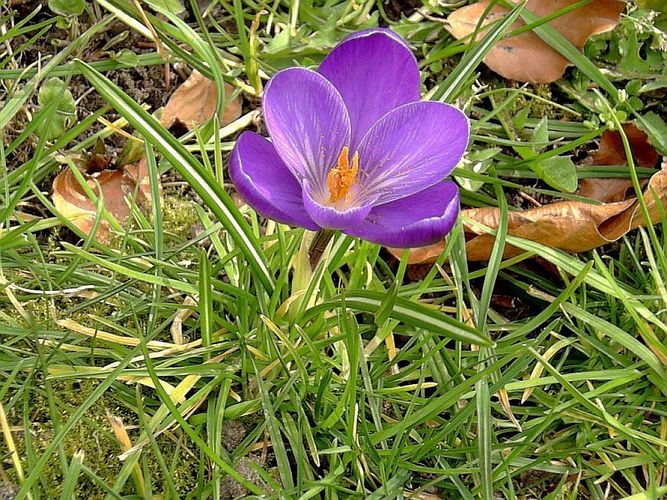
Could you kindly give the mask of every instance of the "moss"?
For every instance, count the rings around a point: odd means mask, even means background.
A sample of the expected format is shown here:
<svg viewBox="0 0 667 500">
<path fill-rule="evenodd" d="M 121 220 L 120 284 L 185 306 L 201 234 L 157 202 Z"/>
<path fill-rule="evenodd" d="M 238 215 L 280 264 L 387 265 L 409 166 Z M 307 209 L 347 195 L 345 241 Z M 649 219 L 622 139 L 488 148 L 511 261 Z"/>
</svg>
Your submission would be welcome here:
<svg viewBox="0 0 667 500">
<path fill-rule="evenodd" d="M 84 452 L 84 463 L 109 486 L 113 485 L 122 465 L 118 457 L 122 450 L 110 427 L 107 412 L 122 418 L 134 443 L 139 435 L 137 414 L 131 409 L 135 406 L 133 388 L 125 391 L 111 387 L 91 407 L 84 416 L 67 434 L 62 443 L 67 462 L 71 461 L 73 454 L 80 450 Z M 22 427 L 25 419 L 29 420 L 31 441 L 35 456 L 39 458 L 50 444 L 58 431 L 53 421 L 45 388 L 47 383 L 39 373 L 30 383 L 28 390 L 13 407 L 9 415 L 11 425 Z M 179 492 L 186 493 L 194 488 L 197 477 L 197 469 L 192 467 L 193 457 L 178 437 L 171 431 L 155 438 L 167 464 L 174 467 L 171 476 Z M 54 398 L 57 402 L 56 412 L 61 426 L 84 404 L 99 384 L 95 379 L 73 380 L 49 380 Z M 40 298 L 22 302 L 44 337 L 50 332 L 64 331 L 54 321 L 63 317 L 64 312 L 86 300 L 78 297 L 55 296 Z M 134 319 L 129 316 L 125 319 L 117 317 L 121 306 L 113 301 L 93 302 L 87 307 L 66 315 L 67 318 L 88 327 L 100 326 L 90 315 L 114 319 L 120 325 L 134 327 Z M 62 463 L 57 450 L 50 458 L 40 475 L 40 482 L 47 498 L 59 497 L 62 491 Z M 151 448 L 147 445 L 142 454 L 155 492 L 160 494 L 165 488 L 164 477 Z M 81 473 L 77 485 L 78 498 L 104 498 L 104 493 L 89 477 Z M 31 464 L 27 461 L 24 433 L 16 433 L 15 437 L 26 473 L 30 473 Z M 31 336 L 13 345 L 29 352 L 35 350 L 35 337 Z M 48 347 L 43 347 L 46 357 L 55 354 L 54 363 L 62 365 L 64 352 L 58 353 Z M 101 366 L 111 362 L 108 358 L 98 356 L 87 364 Z M 133 480 L 129 479 L 121 493 L 127 494 L 135 493 Z M 73 338 L 67 341 L 83 346 L 89 345 L 89 340 Z M 28 324 L 19 318 L 12 321 L 28 328 Z M 9 390 L 8 401 L 18 392 Z M 27 385 L 17 379 L 15 387 Z M 147 395 L 155 396 L 150 389 L 144 389 Z M 29 415 L 22 415 L 23 407 L 28 409 Z M 27 404 L 23 405 L 23 397 L 27 398 Z M 57 332 L 52 338 L 59 340 Z M 58 315 L 54 319 L 53 310 Z"/>
<path fill-rule="evenodd" d="M 555 119 L 560 117 L 563 111 L 550 103 L 524 95 L 518 95 L 513 101 L 510 109 L 512 114 L 515 114 L 526 107 L 530 107 L 530 116 L 537 118 L 541 118 L 545 116 L 551 119 Z M 532 84 L 525 89 L 530 93 L 545 100 L 552 101 L 553 97 L 550 84 Z M 517 82 L 512 82 L 508 88 L 522 88 L 524 84 Z"/>
<path fill-rule="evenodd" d="M 26 309 L 33 317 L 36 323 L 45 328 L 54 329 L 61 329 L 54 321 L 61 318 L 63 312 L 67 311 L 75 306 L 80 305 L 84 299 L 74 297 L 60 296 L 56 296 L 51 298 L 41 298 L 33 300 L 23 304 Z M 95 302 L 84 308 L 67 315 L 67 319 L 71 320 L 88 327 L 94 327 L 96 326 L 90 316 L 97 316 L 107 318 L 111 318 L 118 308 L 111 303 L 107 302 Z M 52 311 L 56 311 L 57 316 L 55 319 Z"/>
<path fill-rule="evenodd" d="M 192 231 L 200 222 L 193 202 L 186 194 L 184 189 L 178 189 L 165 192 L 162 210 L 163 216 L 163 225 L 165 233 L 170 233 L 182 240 L 187 240 L 193 237 Z"/>
<path fill-rule="evenodd" d="M 106 417 L 106 411 L 117 412 L 123 411 L 117 401 L 107 393 L 101 397 L 86 414 L 66 435 L 62 443 L 63 448 L 68 460 L 80 449 L 84 454 L 84 463 L 108 484 L 112 484 L 115 477 L 120 469 L 120 463 L 116 457 L 121 449 L 111 433 Z M 31 444 L 36 456 L 40 457 L 51 442 L 56 433 L 51 416 L 46 392 L 36 389 L 27 394 L 29 411 Z M 53 393 L 60 403 L 56 409 L 61 427 L 70 418 L 72 413 L 87 400 L 97 383 L 93 381 L 85 380 L 80 382 L 70 381 L 51 381 Z M 40 482 L 45 488 L 46 497 L 59 497 L 62 492 L 62 468 L 58 451 L 49 458 L 40 475 Z M 82 498 L 103 498 L 103 492 L 86 476 L 81 473 L 77 485 L 77 493 Z M 26 444 L 21 434 L 16 441 L 21 455 L 25 454 Z M 15 411 L 9 417 L 19 426 L 24 416 Z M 44 386 L 43 380 L 39 385 Z M 30 472 L 29 465 L 26 472 Z M 28 465 L 24 457 L 24 463 Z"/>
<path fill-rule="evenodd" d="M 68 461 L 79 450 L 84 452 L 84 463 L 109 486 L 113 486 L 122 464 L 118 457 L 122 450 L 111 430 L 108 419 L 108 412 L 122 419 L 134 443 L 139 436 L 137 415 L 114 397 L 113 391 L 106 391 L 86 413 L 84 417 L 68 432 L 62 443 Z M 193 459 L 188 450 L 178 444 L 166 433 L 155 438 L 167 464 L 172 464 L 173 456 L 177 457 L 175 469 L 171 476 L 179 493 L 187 493 L 195 487 L 197 470 L 191 466 Z M 45 392 L 34 390 L 28 395 L 31 426 L 30 433 L 35 454 L 38 458 L 50 444 L 56 432 L 53 425 Z M 80 406 L 84 404 L 98 385 L 98 381 L 90 380 L 75 381 L 67 380 L 51 381 L 53 392 L 60 403 L 57 409 L 60 425 L 64 424 Z M 62 466 L 57 451 L 50 458 L 39 477 L 46 490 L 47 498 L 60 497 L 63 485 Z M 146 460 L 154 492 L 161 493 L 165 488 L 163 475 L 150 447 L 145 447 L 142 458 Z M 82 473 L 79 477 L 76 490 L 78 497 L 91 499 L 104 498 L 104 493 L 89 477 Z M 21 425 L 23 417 L 17 410 L 23 405 L 18 405 L 10 415 L 12 425 Z M 16 435 L 17 446 L 25 464 L 25 443 L 22 435 Z M 126 483 L 121 493 L 126 494 L 135 493 L 134 484 L 130 478 Z"/>
<path fill-rule="evenodd" d="M 532 112 L 533 116 L 538 117 L 546 116 L 549 118 L 558 118 L 562 111 L 548 102 L 538 100 L 534 100 L 532 104 Z M 532 92 L 539 97 L 552 102 L 553 98 L 550 85 L 546 84 L 535 84 L 533 87 Z"/>
</svg>

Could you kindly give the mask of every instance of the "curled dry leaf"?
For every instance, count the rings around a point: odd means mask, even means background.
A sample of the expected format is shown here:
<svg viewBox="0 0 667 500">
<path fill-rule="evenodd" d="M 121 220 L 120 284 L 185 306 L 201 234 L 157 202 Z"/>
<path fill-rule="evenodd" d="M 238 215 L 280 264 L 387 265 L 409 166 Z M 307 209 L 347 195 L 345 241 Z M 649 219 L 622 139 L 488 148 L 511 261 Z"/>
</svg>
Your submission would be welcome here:
<svg viewBox="0 0 667 500">
<path fill-rule="evenodd" d="M 548 83 L 559 79 L 570 62 L 532 31 L 502 39 L 488 52 L 483 61 L 489 68 L 506 78 L 522 82 L 539 83 Z M 592 2 L 553 20 L 549 24 L 580 50 L 591 35 L 611 30 L 615 27 L 626 4 L 619 0 L 593 0 Z M 490 2 L 489 0 L 485 0 L 457 9 L 447 18 L 448 29 L 455 38 L 460 39 L 473 33 Z M 528 0 L 525 8 L 541 18 L 574 4 L 577 0 Z M 482 24 L 484 26 L 503 17 L 509 10 L 496 4 L 488 13 Z M 517 21 L 512 27 L 512 31 L 526 24 L 522 21 Z M 480 29 L 476 39 L 482 38 L 487 30 Z"/>
<path fill-rule="evenodd" d="M 195 69 L 188 79 L 172 94 L 163 111 L 161 122 L 164 127 L 169 129 L 177 125 L 190 131 L 194 125 L 200 126 L 215 114 L 217 100 L 217 93 L 215 82 L 205 77 Z M 230 100 L 235 88 L 225 82 L 225 94 L 226 104 L 220 121 L 222 126 L 230 123 L 241 116 L 241 97 L 237 96 Z"/>
<path fill-rule="evenodd" d="M 84 174 L 91 189 L 98 197 L 102 193 L 105 208 L 122 224 L 128 220 L 130 213 L 130 209 L 126 200 L 133 196 L 138 184 L 138 197 L 136 201 L 140 207 L 148 205 L 151 199 L 149 178 L 146 160 L 143 159 L 136 164 L 125 166 L 123 170 L 104 170 L 93 176 Z M 53 183 L 53 201 L 56 208 L 68 219 L 86 234 L 90 233 L 94 223 L 96 208 L 92 201 L 87 197 L 71 169 L 65 169 L 55 179 Z M 96 234 L 97 241 L 108 242 L 111 235 L 110 227 L 107 221 L 103 219 Z"/>
<path fill-rule="evenodd" d="M 569 252 L 579 252 L 589 250 L 617 240 L 631 230 L 646 224 L 637 198 L 600 205 L 582 202 L 565 201 L 523 211 L 509 212 L 508 234 Z M 644 197 L 653 223 L 660 221 L 660 212 L 667 208 L 667 159 L 663 159 L 662 169 L 654 174 L 644 192 Z M 473 227 L 464 220 L 467 258 L 472 261 L 480 261 L 489 260 L 495 237 Z M 461 215 L 480 223 L 492 229 L 498 229 L 501 215 L 499 209 L 492 207 L 463 210 Z M 409 264 L 434 263 L 444 248 L 444 241 L 433 245 L 411 251 Z M 505 259 L 518 254 L 523 251 L 506 244 L 504 255 Z M 400 258 L 402 249 L 389 249 L 394 256 Z"/>
<path fill-rule="evenodd" d="M 632 190 L 632 182 L 626 178 L 584 178 L 579 183 L 578 195 L 607 203 L 621 201 L 625 199 Z M 584 163 L 590 165 L 612 165 L 627 166 L 627 160 L 620 132 L 608 130 L 601 135 L 599 149 L 591 153 Z M 655 167 L 659 159 L 658 153 L 650 143 L 647 134 L 638 128 L 632 123 L 627 123 L 622 126 L 629 141 L 635 165 L 642 167 Z"/>
<path fill-rule="evenodd" d="M 627 165 L 627 159 L 620 132 L 608 130 L 602 133 L 599 149 L 591 153 L 590 158 L 590 164 L 601 165 Z M 658 163 L 659 157 L 656 149 L 652 146 L 646 133 L 638 128 L 635 124 L 630 122 L 623 124 L 623 129 L 628 139 L 634 160 L 637 165 L 643 167 L 654 167 Z"/>
</svg>

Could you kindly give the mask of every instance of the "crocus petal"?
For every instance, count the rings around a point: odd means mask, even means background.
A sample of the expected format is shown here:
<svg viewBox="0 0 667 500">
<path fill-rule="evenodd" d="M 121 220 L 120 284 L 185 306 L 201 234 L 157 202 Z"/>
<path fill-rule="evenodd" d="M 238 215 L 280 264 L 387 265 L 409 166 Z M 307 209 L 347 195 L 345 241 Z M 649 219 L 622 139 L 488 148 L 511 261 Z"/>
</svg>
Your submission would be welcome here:
<svg viewBox="0 0 667 500">
<path fill-rule="evenodd" d="M 350 132 L 349 116 L 339 92 L 328 80 L 316 72 L 302 68 L 290 68 L 279 72 L 268 83 L 264 92 L 263 108 L 266 124 L 273 143 L 279 155 L 294 175 L 300 179 L 305 178 L 316 188 L 321 189 L 326 183 L 326 174 L 334 166 L 343 147 L 349 144 Z"/>
<path fill-rule="evenodd" d="M 374 207 L 364 221 L 353 228 L 347 228 L 345 232 L 372 242 L 391 247 L 404 248 L 418 247 L 432 244 L 442 239 L 451 229 L 455 223 L 459 208 L 459 193 L 456 185 L 449 180 L 430 187 L 423 191 L 401 199 L 382 205 Z"/>
<path fill-rule="evenodd" d="M 365 200 L 376 199 L 375 204 L 384 204 L 424 190 L 440 181 L 451 172 L 462 157 L 468 143 L 469 135 L 469 125 L 467 117 L 455 107 L 435 101 L 424 101 L 406 104 L 385 115 L 373 125 L 359 146 L 359 203 L 363 204 Z"/>
<path fill-rule="evenodd" d="M 241 134 L 231 155 L 229 167 L 229 175 L 241 197 L 258 213 L 265 217 L 287 224 L 304 227 L 311 230 L 316 230 L 320 227 L 309 217 L 303 205 L 301 185 L 278 155 L 272 143 L 254 132 L 246 131 Z"/>
<path fill-rule="evenodd" d="M 311 186 L 306 182 L 303 189 L 303 203 L 310 218 L 321 227 L 333 229 L 339 229 L 343 230 L 349 227 L 353 227 L 363 223 L 364 219 L 368 216 L 373 206 L 369 204 L 362 206 L 355 206 L 345 210 L 337 210 L 336 208 L 322 204 L 315 200 L 312 194 Z"/>
<path fill-rule="evenodd" d="M 353 34 L 334 48 L 321 64 L 318 71 L 334 84 L 342 96 L 349 113 L 352 129 L 351 150 L 355 151 L 362 138 L 372 125 L 382 116 L 400 105 L 420 100 L 420 75 L 416 59 L 403 39 L 388 29 L 370 29 Z"/>
</svg>

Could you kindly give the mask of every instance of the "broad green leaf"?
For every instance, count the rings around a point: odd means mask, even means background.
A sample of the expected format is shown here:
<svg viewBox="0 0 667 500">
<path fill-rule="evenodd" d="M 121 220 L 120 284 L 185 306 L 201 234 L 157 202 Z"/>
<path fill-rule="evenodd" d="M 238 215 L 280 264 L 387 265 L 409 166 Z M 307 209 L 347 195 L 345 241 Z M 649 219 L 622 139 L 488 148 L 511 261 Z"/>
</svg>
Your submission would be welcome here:
<svg viewBox="0 0 667 500">
<path fill-rule="evenodd" d="M 182 13 L 185 9 L 181 1 L 179 0 L 145 0 L 145 3 L 153 8 L 158 11 L 164 11 L 169 12 L 174 14 L 178 14 Z"/>
<path fill-rule="evenodd" d="M 653 10 L 658 12 L 667 13 L 667 3 L 663 0 L 636 0 L 637 5 L 645 9 Z"/>
<path fill-rule="evenodd" d="M 540 149 L 548 144 L 548 120 L 545 115 L 538 123 L 533 132 L 532 137 L 532 142 L 538 144 L 538 149 Z"/>
<path fill-rule="evenodd" d="M 530 114 L 531 108 L 530 106 L 526 106 L 521 108 L 511 119 L 515 129 L 520 133 L 524 128 L 528 120 Z"/>
<path fill-rule="evenodd" d="M 541 174 L 541 178 L 549 185 L 561 191 L 572 193 L 577 189 L 577 171 L 575 166 L 570 157 L 557 156 L 544 159 L 539 162 Z"/>
<path fill-rule="evenodd" d="M 74 118 L 76 109 L 74 98 L 64 82 L 58 78 L 50 78 L 43 83 L 38 95 L 38 103 L 41 109 L 43 109 L 53 102 L 57 102 L 57 108 L 55 114 L 50 122 L 46 121 L 40 123 L 37 128 L 37 134 L 47 140 L 55 139 L 60 136 L 68 129 Z"/>
<path fill-rule="evenodd" d="M 84 10 L 85 4 L 84 0 L 49 0 L 48 3 L 49 9 L 56 14 L 63 16 L 78 16 L 82 14 Z"/>
<path fill-rule="evenodd" d="M 650 66 L 641 56 L 642 44 L 638 38 L 636 29 L 626 29 L 623 37 L 619 39 L 619 50 L 622 57 L 617 69 L 630 73 L 643 74 L 650 72 Z"/>
<path fill-rule="evenodd" d="M 137 66 L 139 61 L 139 56 L 133 51 L 127 48 L 124 48 L 116 53 L 111 54 L 111 59 L 123 65 L 132 66 Z"/>
</svg>

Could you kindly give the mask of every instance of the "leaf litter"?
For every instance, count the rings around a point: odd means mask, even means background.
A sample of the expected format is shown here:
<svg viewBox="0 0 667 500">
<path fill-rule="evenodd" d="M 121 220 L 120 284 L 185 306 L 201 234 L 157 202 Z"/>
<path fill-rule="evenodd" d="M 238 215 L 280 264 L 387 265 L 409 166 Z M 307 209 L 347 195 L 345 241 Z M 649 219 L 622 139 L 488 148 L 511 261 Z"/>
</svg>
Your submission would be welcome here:
<svg viewBox="0 0 667 500">
<path fill-rule="evenodd" d="M 646 224 L 637 197 L 632 196 L 632 183 L 627 179 L 582 179 L 578 194 L 606 203 L 575 201 L 561 201 L 530 209 L 510 212 L 508 216 L 508 234 L 572 253 L 587 251 L 618 240 L 630 231 Z M 467 259 L 473 261 L 484 261 L 490 258 L 495 236 L 478 228 L 475 221 L 495 231 L 500 226 L 501 212 L 496 206 L 462 210 L 461 215 L 466 241 Z M 663 157 L 661 167 L 645 184 L 643 195 L 649 210 L 652 224 L 659 222 L 667 204 L 667 157 Z M 591 153 L 585 163 L 596 165 L 617 165 L 622 169 L 627 163 L 619 133 L 615 131 L 606 131 L 601 138 L 599 149 Z M 630 142 L 634 160 L 637 166 L 654 167 L 660 156 L 649 143 L 647 136 L 632 123 L 627 123 L 624 128 Z M 436 262 L 446 243 L 442 241 L 426 247 L 411 249 L 408 263 L 413 264 L 426 264 Z M 522 250 L 507 244 L 504 251 L 504 259 L 520 254 Z M 402 250 L 389 248 L 390 252 L 397 258 L 401 258 Z"/>
<path fill-rule="evenodd" d="M 136 205 L 145 212 L 150 207 L 151 197 L 147 165 L 144 157 L 132 163 L 114 168 L 98 143 L 93 153 L 83 163 L 80 170 L 90 188 L 97 197 L 102 196 L 105 209 L 122 225 L 126 225 L 131 213 L 129 200 L 136 194 Z M 188 131 L 212 118 L 217 106 L 217 94 L 215 83 L 194 70 L 190 76 L 170 97 L 162 113 L 161 124 L 179 136 L 179 131 Z M 90 233 L 95 224 L 96 206 L 87 195 L 71 168 L 66 168 L 53 181 L 53 202 L 57 209 L 86 235 Z M 241 96 L 230 98 L 233 94 L 233 86 L 225 84 L 225 95 L 226 101 L 221 120 L 221 125 L 229 124 L 241 115 Z M 96 234 L 97 242 L 109 243 L 112 233 L 109 221 L 102 219 Z"/>
<path fill-rule="evenodd" d="M 549 83 L 559 79 L 571 62 L 539 37 L 534 31 L 528 31 L 502 39 L 495 44 L 483 59 L 484 63 L 495 72 L 506 78 L 522 82 L 537 83 Z M 618 0 L 594 0 L 586 5 L 564 14 L 549 22 L 550 26 L 556 30 L 581 51 L 590 36 L 612 30 L 618 23 L 621 14 L 625 8 L 625 3 Z M 484 36 L 488 25 L 504 17 L 510 10 L 499 5 L 494 5 L 483 18 L 491 0 L 483 0 L 474 4 L 462 7 L 453 12 L 447 19 L 448 30 L 457 39 L 468 37 L 477 31 L 476 41 Z M 577 0 L 528 0 L 525 9 L 542 18 L 551 15 L 576 3 Z M 526 22 L 519 20 L 512 25 L 511 29 L 516 30 L 524 26 Z"/>
</svg>

